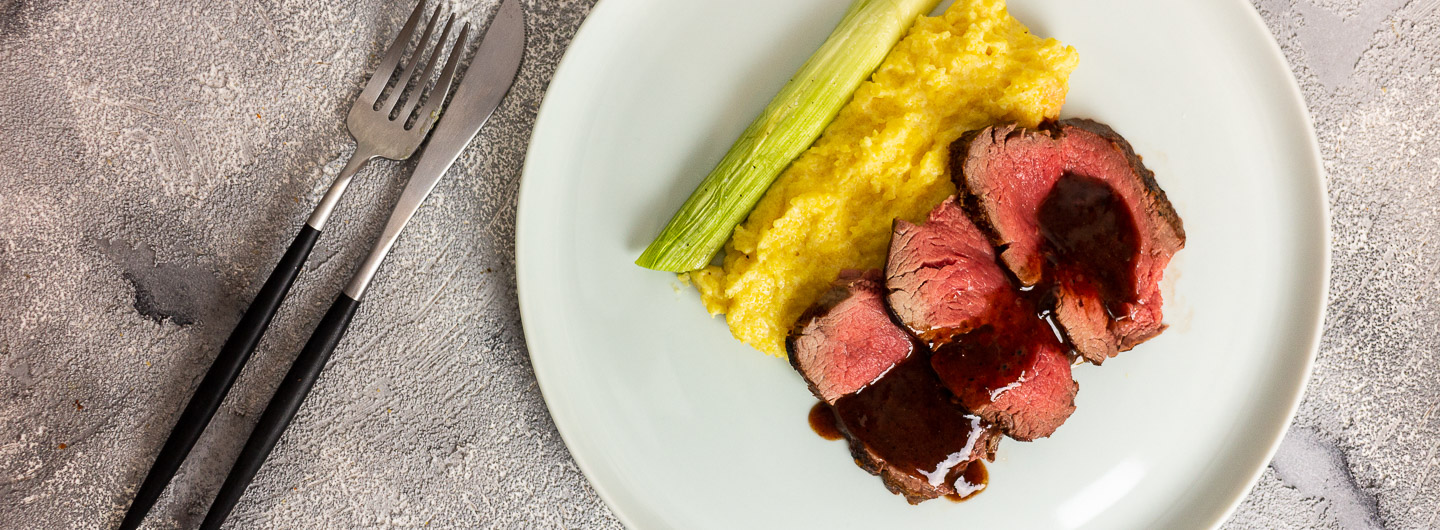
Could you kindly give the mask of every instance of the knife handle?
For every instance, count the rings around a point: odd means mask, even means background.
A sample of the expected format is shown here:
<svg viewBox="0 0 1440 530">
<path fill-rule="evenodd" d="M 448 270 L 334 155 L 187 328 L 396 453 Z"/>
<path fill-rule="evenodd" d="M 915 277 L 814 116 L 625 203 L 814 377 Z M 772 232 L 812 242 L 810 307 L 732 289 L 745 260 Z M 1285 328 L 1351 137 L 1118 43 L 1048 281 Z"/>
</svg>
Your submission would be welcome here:
<svg viewBox="0 0 1440 530">
<path fill-rule="evenodd" d="M 233 509 L 297 412 L 301 404 L 310 391 L 327 361 L 345 333 L 360 302 L 342 293 L 331 306 L 291 367 L 262 414 L 210 507 L 200 528 L 205 529 L 218 529 Z"/>
<path fill-rule="evenodd" d="M 215 358 L 174 426 L 138 490 L 121 524 L 120 529 L 136 529 L 159 497 L 193 447 L 224 399 L 239 373 L 250 357 L 291 287 L 319 237 L 320 231 L 307 224 L 302 228 L 243 315 Z"/>
</svg>

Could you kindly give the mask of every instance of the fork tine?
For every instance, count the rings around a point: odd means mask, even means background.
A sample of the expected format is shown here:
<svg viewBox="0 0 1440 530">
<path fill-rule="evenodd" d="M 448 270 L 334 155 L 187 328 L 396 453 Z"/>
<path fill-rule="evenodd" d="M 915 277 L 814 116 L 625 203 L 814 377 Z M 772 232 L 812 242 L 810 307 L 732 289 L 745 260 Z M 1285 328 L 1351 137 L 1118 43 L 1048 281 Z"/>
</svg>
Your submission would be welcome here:
<svg viewBox="0 0 1440 530">
<path fill-rule="evenodd" d="M 407 99 L 397 119 L 406 120 L 419 102 L 430 82 L 440 55 L 443 51 L 450 35 L 455 17 L 453 12 L 449 17 L 443 31 L 426 64 L 424 71 L 411 81 L 415 83 L 412 94 Z"/>
<path fill-rule="evenodd" d="M 403 71 L 397 79 L 397 82 L 380 109 L 384 114 L 389 115 L 405 92 L 412 75 L 423 58 L 442 10 L 444 6 L 443 2 L 436 6 L 434 14 L 430 19 Z M 440 42 L 436 46 L 443 46 L 444 42 Z"/>
<path fill-rule="evenodd" d="M 428 129 L 434 122 L 436 118 L 436 112 L 440 106 L 446 99 L 451 87 L 458 64 L 467 47 L 467 39 L 470 29 L 470 25 L 467 21 L 463 26 L 461 31 L 453 46 L 441 75 L 427 97 L 426 104 L 422 107 L 415 123 L 411 129 L 418 128 L 422 130 Z"/>
<path fill-rule="evenodd" d="M 368 83 L 361 93 L 358 100 L 373 105 L 387 84 L 403 54 L 425 9 L 426 0 L 419 0 L 414 10 L 400 32 L 391 43 L 381 62 L 371 76 Z"/>
</svg>

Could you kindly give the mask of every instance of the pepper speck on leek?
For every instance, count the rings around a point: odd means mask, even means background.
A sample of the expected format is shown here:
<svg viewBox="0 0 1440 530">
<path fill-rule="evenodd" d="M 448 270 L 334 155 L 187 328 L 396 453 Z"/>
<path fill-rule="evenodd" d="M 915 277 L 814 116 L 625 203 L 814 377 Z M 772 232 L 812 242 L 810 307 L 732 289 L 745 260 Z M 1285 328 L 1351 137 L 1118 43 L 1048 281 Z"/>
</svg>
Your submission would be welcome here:
<svg viewBox="0 0 1440 530">
<path fill-rule="evenodd" d="M 917 18 L 933 9 L 940 0 L 855 0 L 831 35 L 761 112 L 636 261 L 641 267 L 672 272 L 685 272 L 705 268 L 775 179 L 797 157 L 813 143 L 850 98 L 856 89 L 875 69 Z"/>
</svg>

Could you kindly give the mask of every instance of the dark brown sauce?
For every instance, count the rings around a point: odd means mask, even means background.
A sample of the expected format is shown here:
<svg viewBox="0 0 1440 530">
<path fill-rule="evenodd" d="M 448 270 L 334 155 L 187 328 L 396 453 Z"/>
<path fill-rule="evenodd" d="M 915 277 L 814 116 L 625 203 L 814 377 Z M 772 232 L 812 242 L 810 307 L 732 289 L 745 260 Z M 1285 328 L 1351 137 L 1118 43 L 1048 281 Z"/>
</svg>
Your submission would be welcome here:
<svg viewBox="0 0 1440 530">
<path fill-rule="evenodd" d="M 841 397 L 833 407 L 840 422 L 852 437 L 862 443 L 867 449 L 899 470 L 915 470 L 914 475 L 937 487 L 958 477 L 972 456 L 984 451 L 977 448 L 991 432 L 991 426 L 959 405 L 944 387 L 930 366 L 929 356 L 922 347 L 917 352 L 898 364 L 876 382 L 858 392 Z"/>
<path fill-rule="evenodd" d="M 1051 250 L 1051 281 L 1064 285 L 1070 292 L 1098 294 L 1112 315 L 1122 314 L 1119 304 L 1133 302 L 1134 264 L 1139 252 L 1140 236 L 1132 215 L 1122 199 L 1109 184 L 1099 179 L 1067 172 L 1059 178 L 1038 209 L 1039 229 Z"/>
<path fill-rule="evenodd" d="M 822 401 L 817 403 L 810 409 L 809 416 L 809 422 L 810 426 L 815 433 L 826 440 L 838 440 L 843 437 L 838 427 L 836 416 L 831 407 Z"/>
<path fill-rule="evenodd" d="M 950 500 L 957 503 L 967 500 L 984 491 L 988 485 L 988 471 L 983 461 L 978 460 L 969 463 L 959 478 L 954 484 L 957 492 L 944 496 Z"/>
<path fill-rule="evenodd" d="M 991 404 L 1007 391 L 1020 386 L 1027 376 L 1027 370 L 1033 366 L 1035 353 L 1046 348 L 1065 349 L 1051 326 L 1045 320 L 1045 314 L 1036 310 L 1036 303 L 1028 292 L 1021 295 L 1005 298 L 992 305 L 991 314 L 986 319 L 987 324 L 937 348 L 933 354 L 932 367 L 940 378 L 959 399 L 961 404 L 974 411 Z"/>
</svg>

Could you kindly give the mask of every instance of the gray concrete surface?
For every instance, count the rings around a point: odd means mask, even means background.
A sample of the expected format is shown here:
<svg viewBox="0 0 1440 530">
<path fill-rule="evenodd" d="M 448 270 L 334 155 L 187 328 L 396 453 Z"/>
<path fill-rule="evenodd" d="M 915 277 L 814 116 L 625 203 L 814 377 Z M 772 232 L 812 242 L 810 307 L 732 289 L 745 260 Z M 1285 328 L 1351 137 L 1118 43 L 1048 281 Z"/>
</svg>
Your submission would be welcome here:
<svg viewBox="0 0 1440 530">
<path fill-rule="evenodd" d="M 408 9 L 389 1 L 0 0 L 0 528 L 104 528 L 115 524 L 189 393 L 259 283 L 351 148 L 341 119 L 361 79 Z M 231 519 L 235 528 L 530 527 L 618 527 L 574 465 L 546 412 L 529 366 L 516 308 L 513 247 L 516 189 L 531 124 L 555 65 L 592 2 L 588 0 L 527 0 L 529 46 L 515 90 L 461 161 L 464 173 L 444 181 L 402 238 L 349 336 L 265 469 Z M 1281 451 L 1227 528 L 1440 528 L 1440 277 L 1440 101 L 1440 0 L 1255 0 L 1303 86 L 1325 154 L 1334 218 L 1334 274 L 1327 328 L 1311 387 Z M 388 176 L 401 164 L 379 163 L 361 175 L 268 336 L 173 486 L 153 512 L 152 528 L 194 528 L 255 418 L 299 345 L 360 256 L 399 190 Z M 459 1 L 476 19 L 488 16 L 492 1 Z"/>
</svg>

